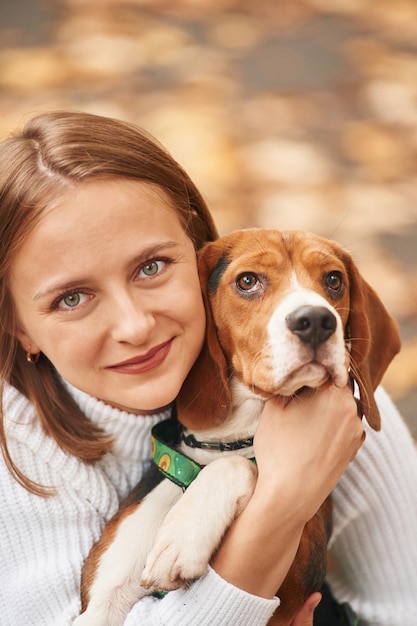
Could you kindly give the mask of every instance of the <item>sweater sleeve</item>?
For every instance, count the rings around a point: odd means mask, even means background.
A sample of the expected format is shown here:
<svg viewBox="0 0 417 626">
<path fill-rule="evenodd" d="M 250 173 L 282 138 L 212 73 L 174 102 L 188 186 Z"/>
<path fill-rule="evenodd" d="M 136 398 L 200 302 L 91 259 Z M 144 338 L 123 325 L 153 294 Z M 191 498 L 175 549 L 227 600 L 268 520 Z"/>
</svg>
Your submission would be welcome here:
<svg viewBox="0 0 417 626">
<path fill-rule="evenodd" d="M 266 625 L 275 610 L 279 605 L 279 598 L 266 599 L 252 595 L 235 587 L 220 577 L 210 566 L 206 575 L 187 588 L 170 592 L 164 599 L 158 600 L 151 597 L 145 598 L 135 605 L 125 621 L 124 626 L 225 626 L 241 626 Z"/>
<path fill-rule="evenodd" d="M 417 621 L 417 453 L 415 445 L 404 422 L 387 394 L 379 387 L 376 396 L 381 415 L 382 427 L 380 432 L 375 432 L 366 426 L 367 436 L 364 445 L 341 479 L 334 493 L 334 530 L 331 542 L 331 551 L 335 560 L 335 568 L 330 571 L 328 578 L 335 596 L 341 601 L 347 601 L 368 626 L 415 626 Z"/>
</svg>

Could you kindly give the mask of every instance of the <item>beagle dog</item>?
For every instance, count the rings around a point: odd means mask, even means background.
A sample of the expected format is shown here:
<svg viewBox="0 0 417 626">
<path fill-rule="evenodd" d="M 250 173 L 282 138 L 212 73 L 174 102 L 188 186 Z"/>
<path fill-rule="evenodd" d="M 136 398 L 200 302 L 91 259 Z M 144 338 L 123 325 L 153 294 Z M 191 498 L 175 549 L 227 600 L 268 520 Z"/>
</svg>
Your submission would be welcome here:
<svg viewBox="0 0 417 626">
<path fill-rule="evenodd" d="M 177 401 L 178 417 L 182 430 L 177 449 L 204 467 L 185 491 L 156 468 L 150 484 L 141 484 L 105 528 L 101 538 L 91 551 L 84 568 L 82 584 L 82 614 L 73 622 L 78 626 L 119 626 L 135 602 L 155 590 L 171 590 L 203 575 L 228 526 L 245 506 L 253 491 L 257 474 L 251 446 L 265 399 L 276 395 L 291 396 L 305 386 L 316 388 L 329 383 L 339 387 L 345 386 L 351 378 L 356 384 L 360 409 L 373 429 L 380 429 L 380 417 L 373 394 L 391 360 L 401 347 L 397 327 L 374 291 L 361 276 L 350 255 L 336 243 L 306 232 L 249 229 L 234 232 L 206 245 L 199 254 L 199 270 L 207 317 L 206 339 L 200 355 L 184 383 Z M 277 592 L 282 602 L 269 624 L 286 626 L 307 597 L 322 586 L 326 569 L 327 544 L 331 531 L 331 501 L 330 497 L 306 526 L 297 555 L 284 583 Z"/>
</svg>

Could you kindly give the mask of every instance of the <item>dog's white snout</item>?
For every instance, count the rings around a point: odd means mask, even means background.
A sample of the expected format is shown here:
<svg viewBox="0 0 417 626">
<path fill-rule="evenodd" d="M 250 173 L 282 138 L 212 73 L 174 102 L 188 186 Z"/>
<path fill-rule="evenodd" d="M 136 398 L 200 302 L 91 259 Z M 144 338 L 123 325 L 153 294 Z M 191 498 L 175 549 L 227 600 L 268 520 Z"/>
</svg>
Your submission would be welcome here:
<svg viewBox="0 0 417 626">
<path fill-rule="evenodd" d="M 303 342 L 310 345 L 314 351 L 332 335 L 336 331 L 337 325 L 337 320 L 335 316 L 327 307 L 319 306 L 306 305 L 299 307 L 285 317 L 285 321 L 289 330 L 297 336 Z"/>
<path fill-rule="evenodd" d="M 347 381 L 347 361 L 342 320 L 336 309 L 318 293 L 295 284 L 294 289 L 285 296 L 274 311 L 268 323 L 268 340 L 270 371 L 277 394 L 290 395 L 303 386 L 318 387 L 329 379 L 337 386 L 344 386 Z"/>
</svg>

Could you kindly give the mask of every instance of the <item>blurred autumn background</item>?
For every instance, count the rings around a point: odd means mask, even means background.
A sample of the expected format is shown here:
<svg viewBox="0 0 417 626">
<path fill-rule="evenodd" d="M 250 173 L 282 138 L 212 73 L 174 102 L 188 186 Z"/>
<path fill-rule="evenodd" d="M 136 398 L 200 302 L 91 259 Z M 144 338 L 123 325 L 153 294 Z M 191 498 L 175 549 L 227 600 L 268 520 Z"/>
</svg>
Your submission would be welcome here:
<svg viewBox="0 0 417 626">
<path fill-rule="evenodd" d="M 413 432 L 417 436 L 417 104 L 417 0 L 0 0 L 0 135 L 1 139 L 37 111 L 68 108 L 118 117 L 141 125 L 158 137 L 189 172 L 205 195 L 222 233 L 241 227 L 256 226 L 311 229 L 346 246 L 400 325 L 404 348 L 386 374 L 384 384 L 400 407 Z"/>
</svg>

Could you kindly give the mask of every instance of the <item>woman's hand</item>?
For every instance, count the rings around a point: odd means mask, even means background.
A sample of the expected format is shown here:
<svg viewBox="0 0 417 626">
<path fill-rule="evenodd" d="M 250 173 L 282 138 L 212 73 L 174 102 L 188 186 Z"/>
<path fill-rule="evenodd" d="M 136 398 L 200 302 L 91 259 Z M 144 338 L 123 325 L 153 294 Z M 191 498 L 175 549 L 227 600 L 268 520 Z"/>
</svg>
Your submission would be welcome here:
<svg viewBox="0 0 417 626">
<path fill-rule="evenodd" d="M 364 439 L 363 425 L 357 414 L 357 407 L 350 388 L 340 389 L 331 386 L 320 390 L 307 390 L 298 396 L 290 399 L 274 398 L 266 402 L 255 437 L 254 445 L 259 474 L 254 493 L 246 507 L 230 528 L 212 562 L 213 568 L 224 578 L 236 586 L 256 595 L 272 598 L 280 587 L 295 557 L 305 523 L 312 517 L 335 486 L 350 461 L 354 458 Z"/>
<path fill-rule="evenodd" d="M 318 591 L 309 597 L 301 608 L 297 613 L 291 625 L 292 626 L 313 626 L 314 615 L 314 611 L 321 599 L 321 595 Z"/>
<path fill-rule="evenodd" d="M 258 496 L 271 500 L 271 495 L 287 498 L 294 515 L 300 515 L 300 520 L 305 522 L 311 518 L 334 487 L 350 462 L 356 455 L 364 439 L 364 431 L 362 423 L 357 414 L 357 406 L 350 388 L 338 389 L 333 386 L 318 390 L 307 389 L 293 398 L 273 398 L 266 403 L 254 440 L 255 450 L 259 474 L 256 491 Z"/>
</svg>

